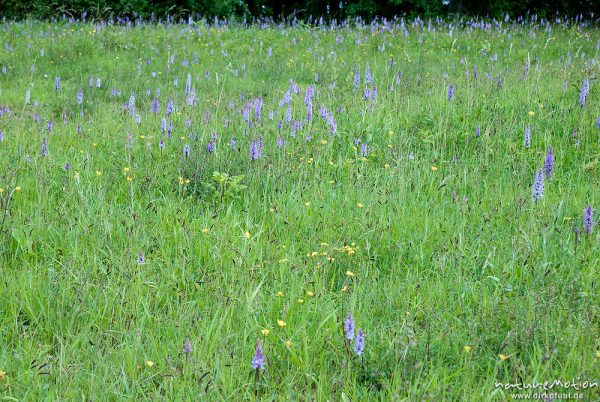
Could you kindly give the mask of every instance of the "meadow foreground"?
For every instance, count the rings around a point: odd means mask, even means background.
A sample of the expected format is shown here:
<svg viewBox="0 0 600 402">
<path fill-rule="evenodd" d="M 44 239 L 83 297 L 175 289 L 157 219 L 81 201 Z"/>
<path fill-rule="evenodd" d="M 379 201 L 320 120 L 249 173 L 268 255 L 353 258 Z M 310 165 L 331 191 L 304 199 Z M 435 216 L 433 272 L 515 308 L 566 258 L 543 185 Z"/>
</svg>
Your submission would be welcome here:
<svg viewBox="0 0 600 402">
<path fill-rule="evenodd" d="M 180 22 L 100 21 L 4 22 L 1 28 L 0 137 L 0 400 L 43 400 L 510 400 L 516 391 L 505 385 L 571 381 L 546 392 L 582 394 L 583 400 L 599 400 L 600 330 L 598 275 L 600 252 L 598 228 L 600 136 L 600 33 L 582 21 L 530 19 L 524 20 L 384 20 L 317 25 Z"/>
</svg>

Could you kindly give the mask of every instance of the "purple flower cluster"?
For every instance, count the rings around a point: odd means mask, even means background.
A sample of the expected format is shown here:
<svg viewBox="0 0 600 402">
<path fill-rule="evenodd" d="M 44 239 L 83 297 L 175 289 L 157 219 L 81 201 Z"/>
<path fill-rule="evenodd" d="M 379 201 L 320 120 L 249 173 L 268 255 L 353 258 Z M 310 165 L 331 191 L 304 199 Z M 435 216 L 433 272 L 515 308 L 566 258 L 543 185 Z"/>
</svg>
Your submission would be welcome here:
<svg viewBox="0 0 600 402">
<path fill-rule="evenodd" d="M 189 338 L 186 338 L 185 341 L 183 349 L 183 352 L 188 356 L 192 353 L 192 349 L 191 344 Z"/>
<path fill-rule="evenodd" d="M 261 118 L 263 103 L 262 97 L 258 97 L 260 98 L 255 99 L 253 103 L 254 109 L 254 118 L 256 122 L 260 122 Z"/>
<path fill-rule="evenodd" d="M 358 89 L 360 84 L 361 77 L 360 68 L 357 68 L 355 72 L 353 84 L 353 90 L 355 93 Z"/>
<path fill-rule="evenodd" d="M 260 137 L 256 140 L 252 141 L 250 148 L 250 158 L 252 161 L 261 159 L 262 157 L 262 152 L 263 146 L 262 137 Z"/>
<path fill-rule="evenodd" d="M 363 355 L 365 346 L 365 335 L 362 329 L 359 328 L 356 335 L 354 349 L 354 353 L 358 356 L 359 356 Z"/>
<path fill-rule="evenodd" d="M 553 174 L 554 168 L 554 157 L 553 153 L 552 146 L 549 146 L 547 153 L 547 154 L 544 165 L 544 172 L 547 179 L 551 179 Z"/>
<path fill-rule="evenodd" d="M 583 82 L 580 92 L 579 102 L 581 107 L 584 107 L 585 104 L 588 96 L 589 96 L 589 80 L 586 78 Z"/>
<path fill-rule="evenodd" d="M 354 353 L 358 356 L 363 355 L 365 346 L 365 335 L 362 329 L 359 328 L 355 334 L 355 324 L 353 315 L 350 312 L 344 323 L 344 336 L 347 341 L 350 342 L 354 339 Z"/>
<path fill-rule="evenodd" d="M 191 92 L 192 82 L 192 78 L 191 74 L 188 73 L 187 75 L 185 89 L 185 94 L 190 94 Z"/>
<path fill-rule="evenodd" d="M 525 148 L 529 148 L 531 145 L 531 136 L 530 125 L 526 126 L 524 133 L 524 146 Z"/>
<path fill-rule="evenodd" d="M 265 366 L 265 360 L 262 349 L 262 345 L 260 339 L 259 340 L 258 338 L 256 347 L 255 352 L 251 360 L 251 365 L 252 369 L 257 370 L 264 370 Z"/>
<path fill-rule="evenodd" d="M 368 147 L 366 143 L 364 141 L 361 145 L 361 157 L 365 158 L 366 157 L 368 156 Z"/>
<path fill-rule="evenodd" d="M 173 101 L 170 97 L 167 104 L 166 113 L 167 114 L 165 115 L 170 116 L 173 111 L 174 106 Z"/>
<path fill-rule="evenodd" d="M 370 69 L 368 65 L 367 64 L 365 71 L 364 77 L 364 81 L 365 85 L 369 85 L 373 83 L 374 79 Z"/>
<path fill-rule="evenodd" d="M 130 116 L 134 116 L 135 112 L 135 98 L 134 94 L 131 94 L 129 100 L 128 106 L 129 114 Z"/>
<path fill-rule="evenodd" d="M 43 137 L 40 150 L 40 155 L 43 159 L 44 158 L 47 156 L 47 151 L 48 145 L 45 137 L 44 139 Z"/>
<path fill-rule="evenodd" d="M 141 251 L 139 251 L 137 259 L 137 263 L 140 265 L 144 264 L 145 262 L 145 257 L 143 252 Z"/>
<path fill-rule="evenodd" d="M 584 230 L 587 234 L 591 234 L 593 230 L 594 223 L 593 218 L 593 211 L 591 205 L 588 206 L 588 207 L 584 209 L 583 220 L 583 228 Z"/>
<path fill-rule="evenodd" d="M 350 341 L 353 340 L 355 328 L 354 319 L 351 313 L 350 313 L 344 323 L 344 334 L 346 339 Z"/>
<path fill-rule="evenodd" d="M 534 201 L 538 201 L 539 200 L 543 197 L 544 193 L 544 173 L 543 169 L 539 169 L 536 174 L 532 188 L 532 197 Z"/>
</svg>

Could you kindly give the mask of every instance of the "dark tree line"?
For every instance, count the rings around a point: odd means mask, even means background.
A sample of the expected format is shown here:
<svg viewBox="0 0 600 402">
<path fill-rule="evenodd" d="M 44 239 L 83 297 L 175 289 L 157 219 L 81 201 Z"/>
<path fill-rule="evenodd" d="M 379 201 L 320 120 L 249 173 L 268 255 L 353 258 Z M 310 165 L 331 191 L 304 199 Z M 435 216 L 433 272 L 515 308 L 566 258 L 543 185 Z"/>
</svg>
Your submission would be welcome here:
<svg viewBox="0 0 600 402">
<path fill-rule="evenodd" d="M 550 17 L 556 14 L 573 16 L 581 14 L 588 18 L 594 13 L 600 14 L 600 0 L 427 0 L 293 0 L 94 0 L 0 0 L 0 15 L 10 18 L 23 18 L 29 16 L 48 18 L 66 15 L 79 19 L 84 11 L 88 17 L 132 17 L 136 16 L 162 18 L 167 15 L 176 16 L 192 15 L 206 17 L 272 18 L 276 20 L 297 18 L 304 21 L 311 17 L 322 16 L 326 19 L 341 19 L 359 17 L 367 19 L 377 16 L 391 17 L 401 15 L 418 16 L 473 15 L 492 17 L 501 17 L 507 14 L 515 17 L 533 14 L 544 17 Z"/>
</svg>

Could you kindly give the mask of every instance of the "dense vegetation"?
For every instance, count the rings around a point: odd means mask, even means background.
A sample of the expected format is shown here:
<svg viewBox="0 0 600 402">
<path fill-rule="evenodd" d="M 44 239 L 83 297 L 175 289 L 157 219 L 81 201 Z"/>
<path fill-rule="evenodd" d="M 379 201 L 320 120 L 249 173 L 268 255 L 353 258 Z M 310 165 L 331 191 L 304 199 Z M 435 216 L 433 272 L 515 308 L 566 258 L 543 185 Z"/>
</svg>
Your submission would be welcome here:
<svg viewBox="0 0 600 402">
<path fill-rule="evenodd" d="M 589 19 L 593 12 L 599 13 L 600 5 L 599 0 L 565 0 L 561 1 L 541 0 L 350 0 L 343 1 L 323 0 L 288 0 L 284 1 L 274 0 L 101 0 L 68 0 L 57 2 L 53 0 L 0 0 L 0 15 L 16 18 L 31 16 L 46 18 L 56 17 L 64 15 L 79 18 L 84 12 L 87 18 L 126 17 L 140 16 L 147 18 L 163 18 L 167 15 L 183 16 L 231 18 L 273 18 L 277 20 L 297 18 L 305 20 L 322 16 L 328 20 L 361 17 L 370 19 L 376 16 L 384 16 L 390 18 L 404 15 L 433 17 L 451 14 L 474 15 L 502 18 L 507 14 L 517 17 L 532 14 L 548 17 L 559 15 L 580 15 Z"/>
<path fill-rule="evenodd" d="M 404 20 L 311 26 L 300 24 L 112 23 L 106 21 L 6 22 L 1 25 L 0 127 L 0 396 L 8 400 L 250 400 L 508 400 L 512 392 L 494 384 L 556 380 L 597 381 L 600 366 L 598 274 L 600 249 L 598 228 L 600 111 L 598 31 L 583 22 L 554 17 L 550 20 Z M 588 401 L 600 399 L 598 386 L 580 391 Z M 553 392 L 576 392 L 559 386 Z"/>
</svg>

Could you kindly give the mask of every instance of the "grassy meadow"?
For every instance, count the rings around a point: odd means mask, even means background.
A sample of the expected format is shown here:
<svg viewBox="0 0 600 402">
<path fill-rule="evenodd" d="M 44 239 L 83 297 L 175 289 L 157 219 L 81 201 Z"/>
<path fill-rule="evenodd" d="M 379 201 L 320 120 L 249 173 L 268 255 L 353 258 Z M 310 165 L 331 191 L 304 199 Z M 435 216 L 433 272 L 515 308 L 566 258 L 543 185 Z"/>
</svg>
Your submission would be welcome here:
<svg viewBox="0 0 600 402">
<path fill-rule="evenodd" d="M 585 401 L 600 399 L 599 229 L 596 225 L 600 200 L 600 31 L 580 21 L 530 19 L 524 20 L 382 20 L 321 26 L 190 22 L 149 23 L 71 20 L 6 22 L 1 25 L 0 82 L 0 400 L 147 400 L 490 401 L 514 399 L 513 391 L 495 385 L 563 380 L 597 385 L 580 391 Z M 552 392 L 575 392 L 574 388 L 556 388 Z"/>
</svg>

